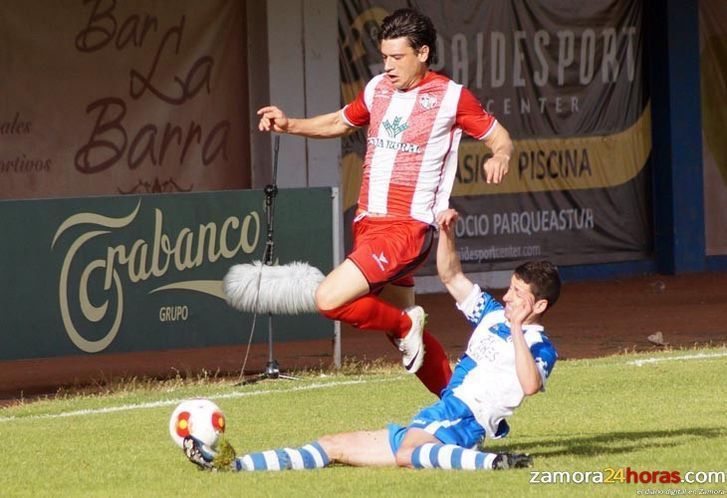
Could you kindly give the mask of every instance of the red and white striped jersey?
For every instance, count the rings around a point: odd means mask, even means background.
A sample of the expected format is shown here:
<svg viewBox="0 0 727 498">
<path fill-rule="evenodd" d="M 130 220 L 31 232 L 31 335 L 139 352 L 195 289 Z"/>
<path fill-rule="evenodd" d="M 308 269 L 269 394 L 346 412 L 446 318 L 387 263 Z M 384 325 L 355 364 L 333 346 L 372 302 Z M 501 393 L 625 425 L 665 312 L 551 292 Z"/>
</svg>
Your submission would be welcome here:
<svg viewBox="0 0 727 498">
<path fill-rule="evenodd" d="M 363 167 L 363 178 L 358 204 L 359 209 L 367 212 L 414 219 L 430 224 L 434 223 L 436 213 L 448 208 L 449 199 L 457 168 L 457 151 L 462 131 L 480 141 L 489 135 L 497 124 L 493 116 L 488 114 L 470 91 L 446 77 L 430 71 L 415 87 L 406 91 L 398 91 L 383 74 L 373 77 L 356 99 L 341 110 L 343 119 L 348 125 L 358 127 L 368 125 L 366 154 Z"/>
</svg>

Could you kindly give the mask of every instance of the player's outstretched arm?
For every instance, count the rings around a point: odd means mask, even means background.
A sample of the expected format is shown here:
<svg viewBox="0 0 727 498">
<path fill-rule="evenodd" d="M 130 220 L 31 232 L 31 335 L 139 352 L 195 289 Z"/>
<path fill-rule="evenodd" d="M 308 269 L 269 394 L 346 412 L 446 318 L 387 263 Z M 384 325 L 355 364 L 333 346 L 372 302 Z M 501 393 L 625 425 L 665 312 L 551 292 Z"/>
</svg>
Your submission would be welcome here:
<svg viewBox="0 0 727 498">
<path fill-rule="evenodd" d="M 258 110 L 257 114 L 260 118 L 258 127 L 260 131 L 292 134 L 302 136 L 309 138 L 332 138 L 342 136 L 352 131 L 352 128 L 347 125 L 342 119 L 340 111 L 320 115 L 310 118 L 289 118 L 282 110 L 275 106 L 267 106 Z"/>
<path fill-rule="evenodd" d="M 492 150 L 493 156 L 483 163 L 483 167 L 485 174 L 487 183 L 500 183 L 509 170 L 509 161 L 512 156 L 514 148 L 508 131 L 498 122 L 490 134 L 484 139 L 484 143 Z"/>
<path fill-rule="evenodd" d="M 439 238 L 437 250 L 437 263 L 438 275 L 450 294 L 458 303 L 464 301 L 470 293 L 474 285 L 463 273 L 460 260 L 457 253 L 454 240 L 455 236 L 454 230 L 458 214 L 454 209 L 447 209 L 437 215 L 436 219 L 439 226 Z"/>
</svg>

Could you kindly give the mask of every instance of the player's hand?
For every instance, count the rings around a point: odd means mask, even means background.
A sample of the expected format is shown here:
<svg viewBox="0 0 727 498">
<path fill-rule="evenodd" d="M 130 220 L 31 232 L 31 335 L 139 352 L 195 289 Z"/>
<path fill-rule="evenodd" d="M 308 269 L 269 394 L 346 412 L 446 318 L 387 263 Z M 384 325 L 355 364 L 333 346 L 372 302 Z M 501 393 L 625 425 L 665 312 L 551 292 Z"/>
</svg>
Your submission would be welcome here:
<svg viewBox="0 0 727 498">
<path fill-rule="evenodd" d="M 503 154 L 496 154 L 490 158 L 482 165 L 486 176 L 486 180 L 488 184 L 491 183 L 499 184 L 508 172 L 509 168 L 509 157 Z"/>
<path fill-rule="evenodd" d="M 436 215 L 436 222 L 440 229 L 448 233 L 453 229 L 456 222 L 459 216 L 457 210 L 450 208 L 441 212 Z"/>
<path fill-rule="evenodd" d="M 258 110 L 257 114 L 260 118 L 258 127 L 260 131 L 264 131 L 281 133 L 285 133 L 288 131 L 289 119 L 282 110 L 275 106 L 267 106 Z"/>
<path fill-rule="evenodd" d="M 535 302 L 535 299 L 533 295 L 524 295 L 516 307 L 511 305 L 510 316 L 510 322 L 514 325 L 522 325 L 525 320 L 532 314 Z"/>
</svg>

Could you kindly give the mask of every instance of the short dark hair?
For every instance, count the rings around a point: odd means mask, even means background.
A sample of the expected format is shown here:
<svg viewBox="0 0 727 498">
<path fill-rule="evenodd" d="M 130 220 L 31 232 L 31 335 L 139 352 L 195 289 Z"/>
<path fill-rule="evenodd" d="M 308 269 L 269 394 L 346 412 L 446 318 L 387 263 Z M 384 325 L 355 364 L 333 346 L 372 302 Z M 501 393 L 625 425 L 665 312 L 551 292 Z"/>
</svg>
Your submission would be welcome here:
<svg viewBox="0 0 727 498">
<path fill-rule="evenodd" d="M 532 261 L 524 263 L 517 267 L 514 271 L 515 275 L 529 286 L 536 300 L 545 299 L 548 304 L 548 308 L 552 307 L 558 299 L 560 294 L 561 282 L 557 267 L 548 261 L 543 260 L 541 261 Z"/>
<path fill-rule="evenodd" d="M 429 55 L 426 62 L 427 66 L 433 61 L 436 55 L 436 31 L 430 18 L 413 9 L 406 8 L 397 10 L 390 15 L 384 18 L 379 32 L 378 39 L 379 43 L 384 40 L 406 37 L 411 47 L 417 52 L 424 45 L 429 46 Z"/>
</svg>

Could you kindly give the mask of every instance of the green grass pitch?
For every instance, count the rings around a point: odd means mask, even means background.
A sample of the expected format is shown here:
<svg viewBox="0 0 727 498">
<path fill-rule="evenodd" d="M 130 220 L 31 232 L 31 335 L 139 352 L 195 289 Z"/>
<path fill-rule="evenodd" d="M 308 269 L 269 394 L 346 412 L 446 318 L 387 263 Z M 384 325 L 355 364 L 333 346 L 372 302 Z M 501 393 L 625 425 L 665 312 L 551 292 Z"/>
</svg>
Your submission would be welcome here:
<svg viewBox="0 0 727 498">
<path fill-rule="evenodd" d="M 493 451 L 528 452 L 535 456 L 535 468 L 502 472 L 423 471 L 337 467 L 305 472 L 214 474 L 196 471 L 168 436 L 168 419 L 178 400 L 195 396 L 210 397 L 224 410 L 227 420 L 227 439 L 241 452 L 306 444 L 324 433 L 383 428 L 387 422 L 406 423 L 416 410 L 433 400 L 414 377 L 402 375 L 400 369 L 369 369 L 363 373 L 309 374 L 299 381 L 272 381 L 241 387 L 220 381 L 126 383 L 106 393 L 24 403 L 0 410 L 0 496 L 461 496 L 635 496 L 639 493 L 677 494 L 678 490 L 727 494 L 727 483 L 671 484 L 530 482 L 536 478 L 582 480 L 587 472 L 599 471 L 618 479 L 617 469 L 644 471 L 713 472 L 713 479 L 725 478 L 727 463 L 727 349 L 712 348 L 558 362 L 545 393 L 527 399 L 511 419 L 511 436 L 489 444 Z"/>
</svg>

